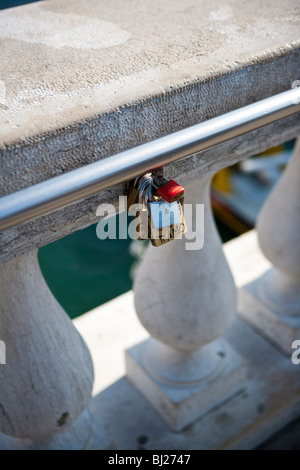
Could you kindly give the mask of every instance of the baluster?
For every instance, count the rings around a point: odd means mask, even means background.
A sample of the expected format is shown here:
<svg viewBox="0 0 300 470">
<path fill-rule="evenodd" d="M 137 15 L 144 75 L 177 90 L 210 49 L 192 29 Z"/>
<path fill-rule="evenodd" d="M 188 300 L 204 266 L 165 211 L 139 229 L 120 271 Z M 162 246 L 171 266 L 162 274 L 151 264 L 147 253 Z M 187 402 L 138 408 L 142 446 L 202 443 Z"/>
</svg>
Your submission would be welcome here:
<svg viewBox="0 0 300 470">
<path fill-rule="evenodd" d="M 245 287 L 241 293 L 241 300 L 242 304 L 241 313 L 244 317 L 284 352 L 290 356 L 292 352 L 291 345 L 294 340 L 300 339 L 300 140 L 298 140 L 287 168 L 261 209 L 257 222 L 258 242 L 263 253 L 271 262 L 273 267 L 262 276 L 250 285 Z"/>
<path fill-rule="evenodd" d="M 0 338 L 6 344 L 6 365 L 0 365 L 0 449 L 65 449 L 106 448 L 109 444 L 102 427 L 88 409 L 93 382 L 93 366 L 89 352 L 83 340 L 68 317 L 52 295 L 42 276 L 38 263 L 36 250 L 35 251 L 2 264 L 0 268 Z"/>
<path fill-rule="evenodd" d="M 246 369 L 245 362 L 223 337 L 236 316 L 236 290 L 232 276 L 222 250 L 221 242 L 212 217 L 209 195 L 211 176 L 206 176 L 186 187 L 185 203 L 204 203 L 204 245 L 202 249 L 196 250 L 186 249 L 186 239 L 176 240 L 158 248 L 149 246 L 137 274 L 134 287 L 136 312 L 140 321 L 152 337 L 126 351 L 127 376 L 166 421 L 173 430 L 179 431 L 210 409 L 240 390 L 245 385 Z M 196 210 L 193 210 L 193 226 L 194 228 Z M 188 227 L 188 236 L 191 236 L 192 227 Z"/>
</svg>

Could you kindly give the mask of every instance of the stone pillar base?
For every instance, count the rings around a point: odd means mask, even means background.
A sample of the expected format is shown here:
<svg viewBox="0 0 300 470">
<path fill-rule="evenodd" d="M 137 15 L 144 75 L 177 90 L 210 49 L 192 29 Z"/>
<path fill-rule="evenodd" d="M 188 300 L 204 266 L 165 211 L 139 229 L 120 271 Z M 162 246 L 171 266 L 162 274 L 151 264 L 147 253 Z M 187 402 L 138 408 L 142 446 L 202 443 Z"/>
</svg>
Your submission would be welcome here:
<svg viewBox="0 0 300 470">
<path fill-rule="evenodd" d="M 285 309 L 280 301 L 280 292 L 275 290 L 272 301 L 270 301 L 267 292 L 264 288 L 267 283 L 271 280 L 273 272 L 270 270 L 260 278 L 247 285 L 240 289 L 239 294 L 239 306 L 238 310 L 240 315 L 260 333 L 277 347 L 284 353 L 291 357 L 292 351 L 291 346 L 294 340 L 300 339 L 300 316 L 295 316 L 295 303 L 288 305 Z M 277 303 L 276 300 L 276 292 L 277 294 Z"/>
<path fill-rule="evenodd" d="M 55 434 L 48 439 L 37 440 L 25 439 L 17 439 L 0 433 L 0 450 L 107 450 L 115 447 L 108 437 L 104 429 L 96 416 L 95 416 L 87 409 L 67 428 L 62 431 Z"/>
<path fill-rule="evenodd" d="M 182 358 L 182 354 L 174 357 L 174 351 L 150 338 L 126 351 L 126 359 L 127 377 L 166 422 L 172 430 L 178 432 L 243 389 L 246 385 L 247 364 L 226 340 L 218 340 L 202 348 L 194 354 L 186 354 L 186 358 Z M 175 379 L 180 377 L 180 381 Z"/>
</svg>

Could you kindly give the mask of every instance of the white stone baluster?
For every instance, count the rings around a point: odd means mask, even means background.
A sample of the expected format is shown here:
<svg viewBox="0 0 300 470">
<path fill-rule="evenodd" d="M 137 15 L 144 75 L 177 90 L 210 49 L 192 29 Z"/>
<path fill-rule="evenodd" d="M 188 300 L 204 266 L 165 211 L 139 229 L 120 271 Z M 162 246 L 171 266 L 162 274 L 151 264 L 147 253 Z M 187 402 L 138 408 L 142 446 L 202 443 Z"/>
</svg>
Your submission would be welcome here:
<svg viewBox="0 0 300 470">
<path fill-rule="evenodd" d="M 298 140 L 291 159 L 287 168 L 262 208 L 257 221 L 258 240 L 263 253 L 271 262 L 274 267 L 241 292 L 244 307 L 240 310 L 243 316 L 283 351 L 290 356 L 292 352 L 291 346 L 293 341 L 300 339 L 300 140 Z"/>
<path fill-rule="evenodd" d="M 54 298 L 42 276 L 35 251 L 12 260 L 0 266 L 0 338 L 6 345 L 6 365 L 0 364 L 0 449 L 63 449 L 106 448 L 108 444 L 104 431 L 89 410 L 93 380 L 93 367 L 89 352 L 83 340 L 66 314 Z"/>
<path fill-rule="evenodd" d="M 179 431 L 204 413 L 244 387 L 246 372 L 245 362 L 222 337 L 234 320 L 236 312 L 236 290 L 232 276 L 223 253 L 220 239 L 212 217 L 209 195 L 211 176 L 206 176 L 186 187 L 185 203 L 204 203 L 204 247 L 199 250 L 186 250 L 186 239 L 176 240 L 158 248 L 149 246 L 139 269 L 135 283 L 135 302 L 138 318 L 152 337 L 144 342 L 126 351 L 127 372 L 128 378 L 142 393 L 166 421 L 173 430 Z"/>
</svg>

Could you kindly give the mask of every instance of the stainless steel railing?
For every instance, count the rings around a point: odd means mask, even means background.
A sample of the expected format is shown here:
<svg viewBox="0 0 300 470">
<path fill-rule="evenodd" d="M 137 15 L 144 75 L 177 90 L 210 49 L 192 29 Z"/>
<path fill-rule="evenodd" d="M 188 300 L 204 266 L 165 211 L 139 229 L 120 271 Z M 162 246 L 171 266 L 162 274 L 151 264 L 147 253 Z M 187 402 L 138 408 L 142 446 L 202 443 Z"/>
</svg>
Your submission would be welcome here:
<svg viewBox="0 0 300 470">
<path fill-rule="evenodd" d="M 117 184 L 127 181 L 150 170 L 183 158 L 226 141 L 300 111 L 300 87 L 298 87 L 201 123 L 123 152 L 77 169 L 0 198 L 0 230 L 25 222 L 48 212 L 62 207 Z"/>
</svg>

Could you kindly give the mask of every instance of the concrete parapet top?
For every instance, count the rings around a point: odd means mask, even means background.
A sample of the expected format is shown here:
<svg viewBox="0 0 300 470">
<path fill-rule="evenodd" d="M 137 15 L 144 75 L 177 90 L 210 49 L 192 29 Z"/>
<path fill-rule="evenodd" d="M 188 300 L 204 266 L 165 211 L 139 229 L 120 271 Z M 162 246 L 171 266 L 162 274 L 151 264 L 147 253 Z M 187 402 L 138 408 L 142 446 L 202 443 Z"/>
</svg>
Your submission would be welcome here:
<svg viewBox="0 0 300 470">
<path fill-rule="evenodd" d="M 0 11 L 1 68 L 0 141 L 2 146 L 48 132 L 119 109 L 125 106 L 146 102 L 156 97 L 163 97 L 165 93 L 180 90 L 187 85 L 207 81 L 223 74 L 235 73 L 243 67 L 263 62 L 275 55 L 294 51 L 300 40 L 300 5 L 298 0 L 251 1 L 230 0 L 225 3 L 215 0 L 187 0 L 183 2 L 176 0 L 131 0 L 125 3 L 120 0 L 113 0 L 109 2 L 94 0 L 51 0 Z M 229 100 L 233 109 L 234 103 L 230 87 L 224 87 L 220 101 Z M 286 89 L 292 84 L 287 79 Z"/>
</svg>

